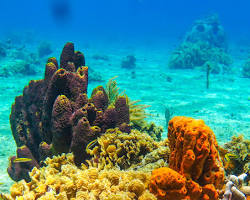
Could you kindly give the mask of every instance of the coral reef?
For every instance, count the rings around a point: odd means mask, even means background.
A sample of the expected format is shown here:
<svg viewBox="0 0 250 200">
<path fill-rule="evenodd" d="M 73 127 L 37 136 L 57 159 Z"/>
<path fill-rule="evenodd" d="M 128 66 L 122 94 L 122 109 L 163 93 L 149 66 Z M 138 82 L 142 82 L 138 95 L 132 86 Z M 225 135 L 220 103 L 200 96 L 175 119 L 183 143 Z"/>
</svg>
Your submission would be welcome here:
<svg viewBox="0 0 250 200">
<path fill-rule="evenodd" d="M 177 50 L 173 52 L 169 60 L 169 68 L 181 69 L 198 67 L 202 67 L 205 71 L 205 66 L 208 61 L 212 63 L 211 68 L 211 73 L 218 73 L 227 71 L 229 68 L 228 66 L 232 63 L 232 59 L 227 53 L 227 46 L 225 33 L 223 28 L 220 24 L 216 15 L 212 15 L 202 20 L 197 20 L 193 25 L 190 31 L 186 35 L 184 40 Z"/>
<path fill-rule="evenodd" d="M 224 149 L 220 149 L 220 153 L 222 156 L 225 170 L 227 174 L 232 174 L 239 175 L 243 173 L 248 173 L 250 169 L 250 140 L 244 139 L 243 135 L 238 135 L 240 136 L 233 136 L 230 142 L 224 144 Z"/>
<path fill-rule="evenodd" d="M 123 171 L 111 169 L 112 170 L 101 170 L 97 168 L 80 169 L 74 165 L 73 156 L 72 154 L 62 155 L 57 157 L 49 158 L 45 161 L 46 165 L 40 169 L 34 168 L 30 174 L 31 178 L 31 182 L 28 183 L 23 180 L 13 185 L 10 190 L 10 195 L 4 195 L 6 199 L 10 200 L 15 199 L 30 199 L 51 200 L 60 199 L 65 200 L 70 199 L 74 200 L 81 199 L 106 200 L 110 199 L 119 200 L 123 199 L 130 200 L 156 200 L 156 197 L 147 190 L 151 174 L 150 172 L 134 171 Z"/>
<path fill-rule="evenodd" d="M 242 68 L 242 73 L 243 77 L 248 78 L 250 78 L 250 56 L 246 61 Z"/>
<path fill-rule="evenodd" d="M 16 59 L 14 60 L 10 60 L 6 63 L 5 63 L 1 66 L 1 70 L 0 75 L 2 77 L 8 77 L 18 75 L 32 75 L 36 74 L 36 72 L 33 67 L 33 65 L 26 61 L 21 59 Z"/>
<path fill-rule="evenodd" d="M 75 164 L 80 165 L 85 159 L 89 157 L 84 150 L 88 143 L 95 139 L 109 128 L 113 128 L 121 126 L 123 129 L 128 127 L 129 119 L 129 111 L 127 102 L 125 97 L 118 97 L 112 107 L 108 107 L 109 104 L 108 99 L 103 99 L 106 95 L 104 89 L 98 89 L 98 92 L 94 92 L 89 100 L 87 96 L 88 74 L 88 67 L 84 66 L 85 62 L 84 56 L 80 51 L 75 51 L 73 43 L 67 43 L 63 49 L 60 58 L 60 69 L 57 60 L 53 57 L 48 59 L 46 66 L 44 79 L 36 81 L 30 81 L 29 85 L 24 88 L 23 95 L 16 97 L 15 102 L 12 106 L 10 118 L 10 122 L 13 136 L 16 142 L 17 147 L 26 146 L 30 151 L 35 161 L 39 163 L 47 156 L 56 155 L 61 153 L 74 152 Z M 16 170 L 8 170 L 11 177 L 15 177 L 19 181 L 21 177 L 15 175 Z M 10 162 L 9 169 L 15 169 L 16 163 Z"/>
<path fill-rule="evenodd" d="M 115 129 L 108 129 L 104 135 L 100 136 L 97 140 L 97 144 L 92 148 L 88 148 L 87 152 L 94 157 L 90 161 L 92 166 L 96 167 L 108 169 L 112 168 L 117 167 L 122 170 L 127 169 L 141 169 L 145 169 L 147 164 L 153 164 L 161 160 L 162 166 L 166 160 L 167 155 L 169 155 L 169 151 L 166 149 L 164 149 L 164 145 L 156 142 L 148 135 L 132 129 L 130 133 L 124 133 L 117 128 Z M 159 154 L 159 149 L 161 147 L 162 152 Z M 157 153 L 152 152 L 157 150 Z M 148 154 L 152 153 L 151 155 Z"/>
<path fill-rule="evenodd" d="M 135 68 L 136 66 L 136 60 L 135 56 L 131 55 L 127 55 L 129 56 L 125 56 L 127 57 L 123 59 L 121 65 L 122 68 L 131 69 Z"/>
<path fill-rule="evenodd" d="M 14 43 L 10 40 L 5 40 L 7 41 L 1 41 L 0 44 L 0 61 L 1 59 L 0 68 L 0 77 L 5 77 L 23 75 L 33 75 L 35 74 L 37 69 L 36 69 L 35 65 L 39 64 L 39 61 L 36 54 L 27 50 L 26 46 L 13 44 Z"/>
</svg>

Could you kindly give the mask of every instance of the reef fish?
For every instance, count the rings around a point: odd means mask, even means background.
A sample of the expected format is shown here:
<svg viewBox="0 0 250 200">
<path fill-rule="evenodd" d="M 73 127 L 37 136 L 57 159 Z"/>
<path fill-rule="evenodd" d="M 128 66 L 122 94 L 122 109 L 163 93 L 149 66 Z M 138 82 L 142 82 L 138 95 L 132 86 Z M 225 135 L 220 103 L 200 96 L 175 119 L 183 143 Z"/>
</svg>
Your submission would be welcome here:
<svg viewBox="0 0 250 200">
<path fill-rule="evenodd" d="M 13 160 L 14 163 L 18 163 L 29 162 L 33 160 L 29 158 L 28 158 L 17 158 Z"/>
</svg>

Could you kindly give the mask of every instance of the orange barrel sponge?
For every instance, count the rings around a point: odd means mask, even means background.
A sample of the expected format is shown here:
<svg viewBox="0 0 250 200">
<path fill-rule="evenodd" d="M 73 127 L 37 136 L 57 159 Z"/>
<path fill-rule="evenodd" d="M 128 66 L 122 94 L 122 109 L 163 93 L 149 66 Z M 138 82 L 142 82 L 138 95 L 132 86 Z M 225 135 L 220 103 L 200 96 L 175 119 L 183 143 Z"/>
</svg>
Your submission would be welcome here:
<svg viewBox="0 0 250 200">
<path fill-rule="evenodd" d="M 153 170 L 150 182 L 149 187 L 150 192 L 152 193 L 156 196 L 158 200 L 182 200 L 186 199 L 187 190 L 185 186 L 186 182 L 186 178 L 177 172 L 169 168 L 165 167 L 161 168 L 160 168 Z"/>
<path fill-rule="evenodd" d="M 170 168 L 175 170 L 186 177 L 187 179 L 191 179 L 196 182 L 203 186 L 209 184 L 213 184 L 217 189 L 221 189 L 223 185 L 224 181 L 224 174 L 223 165 L 218 152 L 218 145 L 214 134 L 212 130 L 205 124 L 203 120 L 198 120 L 188 117 L 178 116 L 169 121 L 168 132 L 168 136 L 171 155 L 170 157 L 169 166 Z"/>
</svg>

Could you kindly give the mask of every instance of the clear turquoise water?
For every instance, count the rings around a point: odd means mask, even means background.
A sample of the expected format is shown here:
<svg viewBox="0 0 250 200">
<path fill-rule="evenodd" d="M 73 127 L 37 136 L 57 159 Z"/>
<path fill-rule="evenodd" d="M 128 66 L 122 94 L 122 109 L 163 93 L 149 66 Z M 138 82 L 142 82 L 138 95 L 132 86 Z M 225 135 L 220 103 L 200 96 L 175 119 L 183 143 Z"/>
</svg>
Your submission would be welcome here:
<svg viewBox="0 0 250 200">
<path fill-rule="evenodd" d="M 71 14 L 67 20 L 58 22 L 51 15 L 51 1 L 14 1 L 2 1 L 0 15 L 1 19 L 0 26 L 0 43 L 11 37 L 17 47 L 24 46 L 25 52 L 37 54 L 37 49 L 41 41 L 48 41 L 51 45 L 54 53 L 50 54 L 59 58 L 61 49 L 66 41 L 73 41 L 77 50 L 85 53 L 87 65 L 99 73 L 103 77 L 104 82 L 93 82 L 89 84 L 89 93 L 97 85 L 104 85 L 108 79 L 118 75 L 117 81 L 121 90 L 125 90 L 129 97 L 135 100 L 141 100 L 143 104 L 152 105 L 147 110 L 151 115 L 148 120 L 153 120 L 156 124 L 161 125 L 165 128 L 165 138 L 166 136 L 165 107 L 170 107 L 173 111 L 173 115 L 183 115 L 202 119 L 213 129 L 220 144 L 229 141 L 232 135 L 242 134 L 250 140 L 250 79 L 240 77 L 240 70 L 250 51 L 250 25 L 248 9 L 250 5 L 247 1 L 241 1 L 236 4 L 228 1 L 205 1 L 201 3 L 197 0 L 187 1 L 141 0 L 134 0 L 120 1 L 114 0 L 100 1 L 96 0 L 88 1 L 70 0 Z M 214 12 L 218 14 L 228 36 L 229 54 L 233 56 L 234 62 L 231 66 L 233 73 L 225 75 L 211 75 L 211 87 L 207 91 L 205 84 L 205 73 L 198 70 L 169 70 L 167 66 L 169 55 L 180 43 L 194 21 L 198 18 Z M 39 63 L 34 65 L 38 75 L 28 76 L 20 76 L 0 77 L 0 183 L 0 192 L 7 191 L 11 183 L 6 172 L 9 156 L 15 154 L 15 143 L 12 137 L 9 122 L 9 117 L 11 106 L 16 96 L 21 94 L 24 86 L 32 79 L 38 79 L 42 77 L 46 58 L 42 58 Z M 136 63 L 135 76 L 131 76 L 131 71 L 120 67 L 122 59 L 131 54 L 135 55 L 137 59 Z M 14 58 L 10 56 L 0 60 L 0 68 L 11 63 Z M 93 59 L 93 55 L 107 56 L 110 60 L 106 61 Z M 170 76 L 171 81 L 167 81 Z"/>
</svg>

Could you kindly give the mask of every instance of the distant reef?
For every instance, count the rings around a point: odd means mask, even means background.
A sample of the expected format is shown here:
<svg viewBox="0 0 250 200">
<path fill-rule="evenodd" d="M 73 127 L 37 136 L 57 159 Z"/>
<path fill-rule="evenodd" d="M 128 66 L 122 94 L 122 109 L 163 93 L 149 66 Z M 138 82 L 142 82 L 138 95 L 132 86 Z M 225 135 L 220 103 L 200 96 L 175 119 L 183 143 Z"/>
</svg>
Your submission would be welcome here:
<svg viewBox="0 0 250 200">
<path fill-rule="evenodd" d="M 229 67 L 232 62 L 232 58 L 227 52 L 227 42 L 226 35 L 224 29 L 220 23 L 218 19 L 217 15 L 212 15 L 203 19 L 195 21 L 191 28 L 190 32 L 187 32 L 183 41 L 177 49 L 170 55 L 168 66 L 173 69 L 192 69 L 198 67 L 205 70 L 207 61 L 212 66 L 211 73 L 218 73 L 230 71 L 230 67 Z"/>
</svg>

